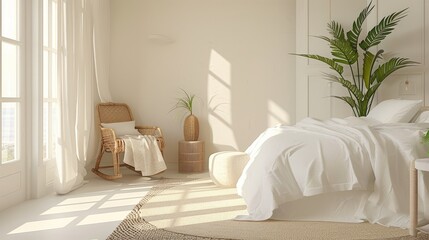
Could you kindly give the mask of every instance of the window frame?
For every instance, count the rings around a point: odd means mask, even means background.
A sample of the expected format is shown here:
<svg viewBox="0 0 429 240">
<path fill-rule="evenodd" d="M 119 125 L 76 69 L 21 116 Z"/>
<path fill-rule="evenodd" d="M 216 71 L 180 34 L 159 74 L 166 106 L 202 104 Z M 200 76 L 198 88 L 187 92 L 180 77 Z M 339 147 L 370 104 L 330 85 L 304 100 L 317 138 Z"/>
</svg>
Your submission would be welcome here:
<svg viewBox="0 0 429 240">
<path fill-rule="evenodd" d="M 25 151 L 24 153 L 25 145 L 24 137 L 25 131 L 25 111 L 26 107 L 25 104 L 26 100 L 25 96 L 26 70 L 26 39 L 25 13 L 24 15 L 25 7 L 25 0 L 16 0 L 18 5 L 17 10 L 17 38 L 14 39 L 3 36 L 2 25 L 0 23 L 0 39 L 1 43 L 0 50 L 0 57 L 3 53 L 3 43 L 11 44 L 17 47 L 18 54 L 17 55 L 17 97 L 3 97 L 2 89 L 3 75 L 2 77 L 3 69 L 3 60 L 1 56 L 0 61 L 0 107 L 2 110 L 3 103 L 17 103 L 15 126 L 15 158 L 12 160 L 5 160 L 1 156 L 0 166 L 4 166 L 10 164 L 24 161 Z M 3 146 L 3 126 L 0 124 L 0 145 Z M 0 20 L 2 17 L 2 4 L 4 0 L 0 0 Z M 3 116 L 2 111 L 0 111 L 0 123 L 2 122 L 2 118 Z"/>
<path fill-rule="evenodd" d="M 55 135 L 54 130 L 55 125 L 52 123 L 56 120 L 53 114 L 54 105 L 57 104 L 57 112 L 59 103 L 58 92 L 56 92 L 56 96 L 52 95 L 54 91 L 58 91 L 58 82 L 57 85 L 57 89 L 53 89 L 53 81 L 58 78 L 58 42 L 55 46 L 54 41 L 54 34 L 56 34 L 55 39 L 58 39 L 58 0 L 42 0 L 42 24 L 43 28 L 47 25 L 47 47 L 45 44 L 45 28 L 42 32 L 42 77 L 41 81 L 42 97 L 42 151 L 41 151 L 43 162 L 51 161 L 56 159 L 55 148 L 56 150 L 56 139 L 57 135 Z M 53 3 L 56 3 L 56 17 L 57 15 L 56 25 L 53 24 Z M 45 25 L 45 3 L 48 3 L 47 12 L 48 16 L 47 19 L 48 23 Z M 56 62 L 56 72 L 57 76 L 53 76 L 53 70 L 54 62 Z M 45 119 L 45 103 L 47 106 L 47 116 Z M 47 72 L 45 74 L 45 64 L 47 64 Z M 45 52 L 47 55 L 47 63 L 45 61 Z M 46 146 L 45 143 L 45 130 L 46 132 Z M 56 27 L 56 32 L 52 29 Z M 47 80 L 45 83 L 45 78 L 46 76 Z M 49 85 L 45 88 L 45 84 Z M 48 91 L 45 94 L 45 89 Z"/>
</svg>

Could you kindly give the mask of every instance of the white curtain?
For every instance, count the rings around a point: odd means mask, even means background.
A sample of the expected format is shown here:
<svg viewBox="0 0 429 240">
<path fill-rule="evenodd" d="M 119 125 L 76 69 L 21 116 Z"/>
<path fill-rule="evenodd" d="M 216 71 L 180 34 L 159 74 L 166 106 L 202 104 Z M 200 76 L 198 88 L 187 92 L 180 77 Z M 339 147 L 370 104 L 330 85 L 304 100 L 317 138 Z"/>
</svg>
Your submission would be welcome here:
<svg viewBox="0 0 429 240">
<path fill-rule="evenodd" d="M 96 146 L 96 137 L 94 125 L 94 107 L 97 96 L 95 89 L 99 84 L 103 98 L 110 98 L 110 93 L 104 84 L 108 84 L 108 74 L 96 74 L 103 77 L 103 81 L 96 82 L 94 51 L 94 45 L 99 43 L 94 41 L 94 32 L 93 9 L 91 0 L 58 0 L 59 9 L 58 11 L 59 25 L 58 44 L 59 48 L 58 53 L 58 78 L 60 93 L 60 128 L 59 147 L 57 153 L 57 168 L 58 176 L 55 185 L 55 191 L 60 194 L 65 194 L 82 185 L 86 174 L 85 166 L 88 160 L 95 158 Z M 108 61 L 108 56 L 103 56 L 101 63 L 101 70 L 105 66 Z M 107 5 L 110 1 L 104 1 Z"/>
<path fill-rule="evenodd" d="M 95 65 L 95 73 L 96 77 L 98 94 L 101 102 L 111 102 L 112 98 L 110 92 L 108 81 L 109 81 L 110 69 L 110 1 L 106 0 L 92 0 L 93 30 L 94 59 Z"/>
</svg>

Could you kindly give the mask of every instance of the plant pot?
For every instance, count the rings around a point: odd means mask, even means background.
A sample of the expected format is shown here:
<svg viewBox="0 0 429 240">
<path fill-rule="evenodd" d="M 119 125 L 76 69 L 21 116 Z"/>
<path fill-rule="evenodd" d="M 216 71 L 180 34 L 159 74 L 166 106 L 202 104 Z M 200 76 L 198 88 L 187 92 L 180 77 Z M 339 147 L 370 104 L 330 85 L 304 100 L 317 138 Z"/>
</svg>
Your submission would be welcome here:
<svg viewBox="0 0 429 240">
<path fill-rule="evenodd" d="M 192 114 L 187 117 L 186 118 L 184 122 L 184 137 L 185 141 L 197 141 L 199 137 L 199 125 L 198 118 Z"/>
</svg>

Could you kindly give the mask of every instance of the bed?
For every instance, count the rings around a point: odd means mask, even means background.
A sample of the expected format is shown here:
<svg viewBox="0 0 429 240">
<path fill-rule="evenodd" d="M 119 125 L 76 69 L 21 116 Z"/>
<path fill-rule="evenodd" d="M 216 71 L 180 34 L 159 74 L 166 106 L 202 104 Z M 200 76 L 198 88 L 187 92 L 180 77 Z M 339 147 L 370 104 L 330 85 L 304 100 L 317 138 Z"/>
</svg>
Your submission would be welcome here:
<svg viewBox="0 0 429 240">
<path fill-rule="evenodd" d="M 364 118 L 349 117 L 344 119 L 321 120 L 309 118 L 304 119 L 293 126 L 280 125 L 266 130 L 256 139 L 246 151 L 251 156 L 237 184 L 238 193 L 246 201 L 248 215 L 236 216 L 237 220 L 262 221 L 267 219 L 286 220 L 356 222 L 368 221 L 388 226 L 407 228 L 409 223 L 409 165 L 412 160 L 428 156 L 428 146 L 422 143 L 422 136 L 429 128 L 429 108 L 421 108 L 421 101 L 395 99 L 381 102 Z M 421 174 L 419 189 L 419 224 L 427 224 L 429 217 L 429 176 Z"/>
</svg>

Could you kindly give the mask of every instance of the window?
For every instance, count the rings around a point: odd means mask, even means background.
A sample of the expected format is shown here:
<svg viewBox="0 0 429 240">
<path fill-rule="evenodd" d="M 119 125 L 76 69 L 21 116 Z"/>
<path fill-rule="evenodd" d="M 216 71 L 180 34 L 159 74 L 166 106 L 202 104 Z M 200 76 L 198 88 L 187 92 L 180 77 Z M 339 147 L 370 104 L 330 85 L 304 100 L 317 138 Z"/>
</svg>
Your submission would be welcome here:
<svg viewBox="0 0 429 240">
<path fill-rule="evenodd" d="M 21 110 L 23 102 L 22 96 L 23 68 L 23 43 L 21 31 L 21 10 L 21 0 L 1 0 L 1 46 L 0 50 L 1 54 L 1 76 L 0 93 L 1 117 L 0 140 L 2 148 L 1 160 L 1 164 L 4 164 L 16 161 L 20 159 L 20 130 Z"/>
<path fill-rule="evenodd" d="M 56 142 L 58 134 L 58 112 L 59 108 L 58 106 L 57 71 L 57 55 L 58 49 L 57 45 L 58 27 L 58 18 L 57 14 L 58 10 L 58 4 L 57 0 L 43 0 L 43 157 L 44 161 L 55 159 L 56 151 Z"/>
</svg>

